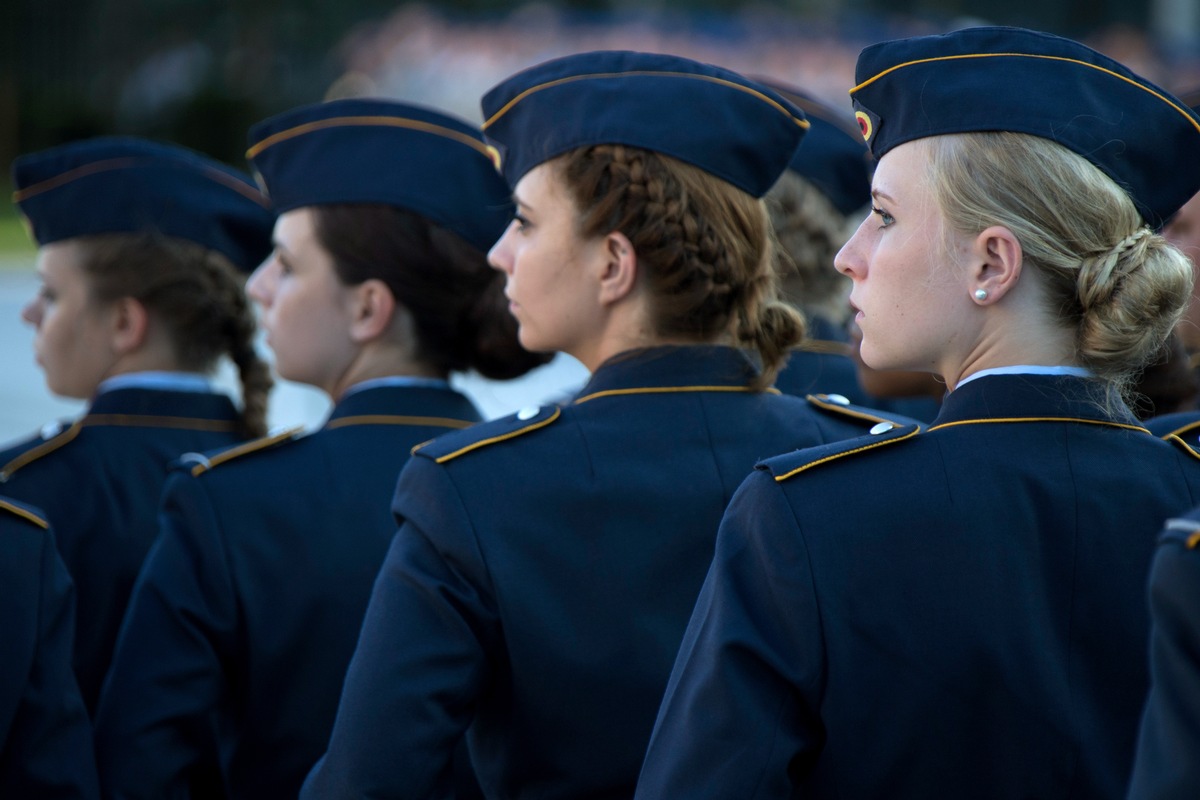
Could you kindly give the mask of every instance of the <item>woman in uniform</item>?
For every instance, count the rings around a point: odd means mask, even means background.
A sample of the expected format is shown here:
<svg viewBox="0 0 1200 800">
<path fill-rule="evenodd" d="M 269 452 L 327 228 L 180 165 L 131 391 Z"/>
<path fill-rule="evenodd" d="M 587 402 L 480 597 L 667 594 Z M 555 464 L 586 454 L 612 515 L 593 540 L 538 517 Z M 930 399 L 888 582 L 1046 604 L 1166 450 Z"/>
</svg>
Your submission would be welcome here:
<svg viewBox="0 0 1200 800">
<path fill-rule="evenodd" d="M 977 28 L 874 45 L 860 55 L 853 97 L 867 142 L 879 159 L 873 182 L 874 209 L 836 258 L 837 268 L 852 279 L 864 361 L 875 368 L 925 369 L 942 377 L 950 391 L 929 430 L 898 426 L 869 444 L 837 444 L 768 459 L 742 486 L 723 519 L 714 561 L 679 652 L 639 782 L 637 798 L 1122 797 L 1130 773 L 1139 713 L 1146 689 L 1144 583 L 1160 521 L 1200 497 L 1200 459 L 1180 442 L 1162 442 L 1137 425 L 1119 390 L 1164 340 L 1183 310 L 1191 285 L 1191 265 L 1154 230 L 1200 186 L 1200 119 L 1178 101 L 1112 60 L 1070 40 L 1014 28 Z"/>
<path fill-rule="evenodd" d="M 264 433 L 270 371 L 254 351 L 255 319 L 243 290 L 243 277 L 269 253 L 273 218 L 265 198 L 246 176 L 183 148 L 136 139 L 106 138 L 79 142 L 21 157 L 14 164 L 15 199 L 38 244 L 39 292 L 21 314 L 35 329 L 34 351 L 52 393 L 90 401 L 85 416 L 68 426 L 49 425 L 37 436 L 0 452 L 0 479 L 5 494 L 43 509 L 56 531 L 59 550 L 76 585 L 79 611 L 74 659 L 80 687 L 89 710 L 93 711 L 133 581 L 157 531 L 156 510 L 169 463 L 186 451 L 226 446 Z M 224 355 L 235 363 L 241 379 L 242 409 L 210 384 L 208 375 Z"/>
<path fill-rule="evenodd" d="M 709 561 L 719 515 L 756 459 L 781 450 L 844 438 L 888 422 L 831 404 L 824 410 L 765 389 L 803 330 L 799 315 L 777 299 L 767 214 L 760 198 L 784 170 L 804 131 L 803 113 L 774 92 L 727 70 L 672 56 L 602 51 L 550 61 L 510 77 L 484 96 L 485 133 L 498 149 L 518 210 L 489 257 L 502 274 L 521 340 L 531 351 L 566 351 L 590 369 L 591 379 L 570 404 L 521 411 L 418 448 L 401 475 L 393 508 L 400 525 L 374 589 L 327 753 L 305 783 L 303 798 L 443 796 L 453 745 L 466 731 L 473 763 L 487 796 L 628 798 L 672 660 Z"/>
<path fill-rule="evenodd" d="M 57 800 L 95 800 L 99 796 L 90 725 L 72 668 L 71 657 L 74 635 L 75 605 L 73 588 L 54 543 L 48 522 L 38 510 L 0 497 L 0 625 L 5 633 L 5 656 L 0 661 L 0 797 Z"/>
<path fill-rule="evenodd" d="M 263 322 L 280 376 L 317 387 L 335 402 L 326 424 L 310 436 L 283 434 L 219 453 L 186 458 L 166 484 L 162 535 L 148 559 L 131 604 L 96 722 L 103 790 L 116 798 L 174 797 L 215 734 L 229 798 L 293 797 L 327 742 L 342 685 L 374 579 L 396 527 L 389 508 L 397 476 L 414 445 L 481 420 L 475 406 L 446 382 L 451 372 L 475 369 L 489 378 L 514 378 L 546 360 L 521 349 L 503 295 L 503 279 L 487 265 L 485 253 L 512 217 L 509 193 L 477 128 L 433 110 L 383 100 L 343 100 L 295 109 L 261 123 L 251 131 L 250 159 L 278 210 L 274 255 L 252 276 L 247 290 L 263 309 Z"/>
</svg>

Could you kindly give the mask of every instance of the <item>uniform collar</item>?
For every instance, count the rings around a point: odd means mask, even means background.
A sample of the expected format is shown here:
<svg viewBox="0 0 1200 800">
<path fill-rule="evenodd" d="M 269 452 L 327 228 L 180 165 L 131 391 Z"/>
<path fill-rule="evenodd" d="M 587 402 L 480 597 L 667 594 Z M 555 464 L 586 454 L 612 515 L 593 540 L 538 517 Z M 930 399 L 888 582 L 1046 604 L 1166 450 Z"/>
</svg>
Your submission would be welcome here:
<svg viewBox="0 0 1200 800">
<path fill-rule="evenodd" d="M 626 351 L 617 355 L 600 365 L 578 395 L 577 400 L 599 393 L 625 389 L 658 388 L 748 387 L 759 373 L 747 354 L 736 348 L 717 345 L 672 345 Z"/>
<path fill-rule="evenodd" d="M 1123 402 L 1118 402 L 1112 412 L 1106 411 L 1106 385 L 1100 380 L 1072 375 L 994 374 L 979 377 L 959 386 L 946 395 L 931 428 L 948 423 L 982 419 L 994 420 L 1017 419 L 1076 419 L 1089 421 L 1139 425 L 1135 416 Z"/>
<path fill-rule="evenodd" d="M 189 418 L 212 420 L 237 420 L 237 411 L 231 399 L 223 393 L 134 387 L 107 389 L 94 397 L 87 411 L 87 416 L 111 415 Z"/>
<path fill-rule="evenodd" d="M 446 385 L 397 385 L 390 382 L 372 383 L 372 385 L 360 385 L 343 395 L 330 412 L 329 421 L 349 417 L 399 416 L 414 417 L 435 417 L 453 419 L 472 423 L 482 420 L 479 412 L 472 402 L 464 395 Z"/>
</svg>

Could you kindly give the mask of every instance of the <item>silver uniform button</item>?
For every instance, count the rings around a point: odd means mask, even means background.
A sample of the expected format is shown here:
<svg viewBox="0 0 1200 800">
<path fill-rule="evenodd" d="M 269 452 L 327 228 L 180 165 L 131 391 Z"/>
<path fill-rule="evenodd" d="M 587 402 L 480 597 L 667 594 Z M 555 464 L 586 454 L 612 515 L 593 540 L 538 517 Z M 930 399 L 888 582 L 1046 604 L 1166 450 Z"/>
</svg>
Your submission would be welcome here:
<svg viewBox="0 0 1200 800">
<path fill-rule="evenodd" d="M 528 420 L 536 416 L 539 413 L 540 407 L 526 407 L 521 409 L 517 413 L 517 419 L 523 421 Z"/>
<path fill-rule="evenodd" d="M 892 430 L 895 426 L 889 422 L 879 422 L 870 429 L 869 433 L 875 435 L 883 434 Z"/>
<path fill-rule="evenodd" d="M 824 396 L 826 401 L 832 403 L 839 405 L 850 405 L 850 400 L 846 397 L 840 394 L 828 394 Z"/>
</svg>

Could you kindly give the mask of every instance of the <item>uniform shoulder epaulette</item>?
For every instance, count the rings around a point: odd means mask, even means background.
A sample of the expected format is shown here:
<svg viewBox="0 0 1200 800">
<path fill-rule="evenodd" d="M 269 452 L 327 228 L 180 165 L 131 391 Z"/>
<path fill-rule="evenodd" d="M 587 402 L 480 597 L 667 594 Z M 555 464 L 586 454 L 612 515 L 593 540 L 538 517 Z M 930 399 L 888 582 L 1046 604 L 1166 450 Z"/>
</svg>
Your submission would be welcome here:
<svg viewBox="0 0 1200 800">
<path fill-rule="evenodd" d="M 869 432 L 862 436 L 807 448 L 762 460 L 757 466 L 771 473 L 777 481 L 783 481 L 805 471 L 836 460 L 864 453 L 911 439 L 921 433 L 921 427 L 916 424 L 901 425 L 886 421 L 881 421 L 872 426 Z"/>
<path fill-rule="evenodd" d="M 1180 426 L 1161 435 L 1161 438 L 1167 438 L 1171 436 L 1177 436 L 1186 440 L 1187 437 L 1196 438 L 1196 434 L 1200 433 L 1200 419 L 1197 419 Z"/>
<path fill-rule="evenodd" d="M 465 429 L 444 434 L 426 442 L 416 445 L 412 450 L 412 454 L 429 458 L 440 464 L 484 447 L 511 440 L 550 425 L 562 415 L 562 409 L 554 405 L 539 407 L 529 407 L 503 418 L 477 424 Z"/>
<path fill-rule="evenodd" d="M 812 408 L 826 414 L 842 418 L 855 420 L 868 425 L 873 425 L 886 422 L 895 425 L 919 424 L 917 421 L 900 415 L 894 415 L 875 409 L 856 405 L 843 395 L 837 394 L 808 394 L 805 399 Z"/>
<path fill-rule="evenodd" d="M 1186 453 L 1194 458 L 1200 459 L 1200 443 L 1195 436 L 1186 436 L 1175 433 L 1171 433 L 1160 437 L 1165 441 L 1174 445 Z"/>
<path fill-rule="evenodd" d="M 189 452 L 182 455 L 177 462 L 178 467 L 189 471 L 195 477 L 220 465 L 253 453 L 262 452 L 288 442 L 297 440 L 303 432 L 303 427 L 295 427 L 276 434 L 249 441 L 226 449 L 208 453 Z"/>
<path fill-rule="evenodd" d="M 44 530 L 49 530 L 49 523 L 40 511 L 11 499 L 3 498 L 0 502 L 0 514 L 15 516 Z"/>
<path fill-rule="evenodd" d="M 1200 550 L 1200 521 L 1189 517 L 1168 520 L 1163 531 L 1160 536 L 1159 543 L 1178 542 L 1188 549 L 1193 550 Z"/>
<path fill-rule="evenodd" d="M 77 437 L 83 426 L 81 420 L 69 425 L 56 421 L 43 426 L 40 434 L 27 442 L 29 446 L 0 467 L 0 483 L 7 481 L 13 474 L 23 467 L 57 450 Z"/>
</svg>

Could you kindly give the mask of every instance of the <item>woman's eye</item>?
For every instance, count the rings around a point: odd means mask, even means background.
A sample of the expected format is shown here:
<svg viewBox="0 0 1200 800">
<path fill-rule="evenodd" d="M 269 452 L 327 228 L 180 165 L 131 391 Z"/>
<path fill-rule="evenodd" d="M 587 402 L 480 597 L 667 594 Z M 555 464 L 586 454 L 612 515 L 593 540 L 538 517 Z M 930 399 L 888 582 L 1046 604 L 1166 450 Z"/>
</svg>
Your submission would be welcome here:
<svg viewBox="0 0 1200 800">
<path fill-rule="evenodd" d="M 524 232 L 528 227 L 530 223 L 525 217 L 518 213 L 519 214 L 514 214 L 513 220 L 516 224 L 518 232 Z"/>
<path fill-rule="evenodd" d="M 872 212 L 879 216 L 881 225 L 879 226 L 886 228 L 895 222 L 894 217 L 889 213 L 878 207 L 872 206 Z"/>
</svg>

